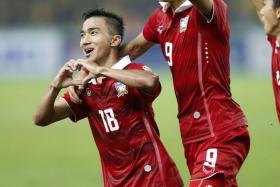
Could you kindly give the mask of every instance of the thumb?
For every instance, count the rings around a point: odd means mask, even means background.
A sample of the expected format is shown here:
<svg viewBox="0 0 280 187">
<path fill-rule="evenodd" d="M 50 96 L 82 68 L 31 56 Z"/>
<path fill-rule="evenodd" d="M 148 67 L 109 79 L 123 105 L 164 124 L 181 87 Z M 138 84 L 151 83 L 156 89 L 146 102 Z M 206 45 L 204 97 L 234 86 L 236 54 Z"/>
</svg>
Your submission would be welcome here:
<svg viewBox="0 0 280 187">
<path fill-rule="evenodd" d="M 95 78 L 90 72 L 82 81 L 83 86 L 84 85 L 88 83 L 90 79 Z"/>
<path fill-rule="evenodd" d="M 76 86 L 83 85 L 83 80 L 71 80 L 70 83 L 71 86 Z"/>
</svg>

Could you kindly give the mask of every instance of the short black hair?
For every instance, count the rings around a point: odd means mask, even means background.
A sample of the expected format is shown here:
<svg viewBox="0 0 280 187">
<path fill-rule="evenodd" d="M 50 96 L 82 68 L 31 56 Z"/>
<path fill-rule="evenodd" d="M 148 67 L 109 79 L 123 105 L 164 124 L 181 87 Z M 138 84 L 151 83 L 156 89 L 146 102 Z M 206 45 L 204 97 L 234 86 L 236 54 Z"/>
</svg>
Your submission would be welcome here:
<svg viewBox="0 0 280 187">
<path fill-rule="evenodd" d="M 110 34 L 114 35 L 116 34 L 121 36 L 123 40 L 124 32 L 124 27 L 123 18 L 116 14 L 112 12 L 107 11 L 102 8 L 100 9 L 91 9 L 87 11 L 82 14 L 82 17 L 84 21 L 88 19 L 88 18 L 95 17 L 104 17 L 108 25 L 108 29 L 110 33 Z"/>
<path fill-rule="evenodd" d="M 280 8 L 280 0 L 273 0 L 273 8 L 275 9 Z"/>
</svg>

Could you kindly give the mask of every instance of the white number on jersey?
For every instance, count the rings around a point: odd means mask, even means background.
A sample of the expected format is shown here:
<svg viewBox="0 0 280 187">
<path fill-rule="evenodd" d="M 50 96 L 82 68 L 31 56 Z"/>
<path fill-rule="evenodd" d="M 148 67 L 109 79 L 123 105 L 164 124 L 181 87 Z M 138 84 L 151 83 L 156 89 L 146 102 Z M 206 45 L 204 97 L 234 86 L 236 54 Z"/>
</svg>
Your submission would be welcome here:
<svg viewBox="0 0 280 187">
<path fill-rule="evenodd" d="M 203 165 L 206 166 L 210 166 L 208 167 L 214 168 L 217 160 L 217 149 L 215 148 L 210 148 L 212 149 L 208 149 L 206 155 L 206 160 Z"/>
<path fill-rule="evenodd" d="M 170 42 L 166 42 L 165 45 L 165 56 L 169 58 L 168 63 L 169 66 L 172 66 L 173 65 L 172 56 L 173 44 Z"/>
<path fill-rule="evenodd" d="M 103 122 L 106 132 L 114 131 L 119 130 L 119 127 L 118 122 L 115 118 L 113 110 L 110 108 L 108 109 L 103 110 L 105 111 L 99 110 L 99 114 L 100 114 L 103 121 Z"/>
<path fill-rule="evenodd" d="M 280 70 L 276 71 L 276 77 L 277 85 L 280 86 L 280 72 L 279 71 Z"/>
</svg>

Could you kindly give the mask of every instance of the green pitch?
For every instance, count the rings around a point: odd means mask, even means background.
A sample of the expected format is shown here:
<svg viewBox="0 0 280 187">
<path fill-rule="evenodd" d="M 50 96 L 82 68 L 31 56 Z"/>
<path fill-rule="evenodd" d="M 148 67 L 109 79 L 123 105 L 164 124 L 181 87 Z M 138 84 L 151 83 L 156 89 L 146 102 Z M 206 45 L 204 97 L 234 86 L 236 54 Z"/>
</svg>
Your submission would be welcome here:
<svg viewBox="0 0 280 187">
<path fill-rule="evenodd" d="M 0 81 L 1 86 L 0 101 L 0 187 L 75 187 L 79 186 L 88 187 L 92 186 L 96 187 L 103 186 L 101 167 L 98 153 L 86 119 L 74 125 L 69 119 L 55 124 L 48 127 L 43 128 L 33 125 L 32 118 L 33 113 L 40 98 L 47 89 L 48 81 Z M 280 186 L 279 176 L 280 136 L 280 127 L 277 121 L 270 78 L 249 78 L 243 75 L 234 74 L 232 77 L 232 90 L 235 100 L 239 103 L 246 113 L 250 125 L 251 143 L 251 149 L 248 158 L 242 168 L 238 178 L 241 187 L 275 187 Z M 161 134 L 162 139 L 168 150 L 175 161 L 187 186 L 188 173 L 184 159 L 177 119 L 176 118 L 177 109 L 171 81 L 169 74 L 161 74 L 161 80 L 163 87 L 162 93 L 154 105 L 157 120 Z"/>
</svg>

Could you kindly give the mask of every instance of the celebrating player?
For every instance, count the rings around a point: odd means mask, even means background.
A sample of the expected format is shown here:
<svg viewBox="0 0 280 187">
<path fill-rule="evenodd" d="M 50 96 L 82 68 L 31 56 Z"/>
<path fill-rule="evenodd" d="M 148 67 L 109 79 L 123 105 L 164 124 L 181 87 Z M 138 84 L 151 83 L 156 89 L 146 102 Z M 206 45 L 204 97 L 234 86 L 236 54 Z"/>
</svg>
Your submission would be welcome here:
<svg viewBox="0 0 280 187">
<path fill-rule="evenodd" d="M 50 85 L 46 94 L 42 99 L 38 107 L 34 117 L 34 123 L 40 126 L 45 126 L 57 121 L 70 117 L 74 122 L 87 117 L 101 158 L 104 181 L 104 186 L 109 187 L 151 187 L 156 186 L 171 187 L 178 187 L 183 186 L 181 178 L 174 163 L 168 154 L 160 140 L 157 126 L 154 120 L 154 114 L 151 106 L 154 99 L 159 95 L 161 88 L 157 76 L 147 67 L 141 64 L 131 63 L 128 56 L 120 58 L 119 51 L 119 46 L 123 37 L 123 22 L 121 18 L 113 13 L 100 9 L 96 10 L 91 10 L 83 14 L 84 21 L 81 33 L 81 39 L 80 46 L 86 57 L 84 60 L 72 60 L 66 63 L 61 69 Z M 70 100 L 69 93 L 66 93 L 63 98 L 57 98 L 59 93 L 62 88 L 72 85 L 79 85 L 86 82 L 85 89 L 80 96 L 83 104 L 76 104 Z M 82 67 L 88 74 L 83 80 L 79 81 L 73 80 L 72 75 L 75 70 Z"/>
<path fill-rule="evenodd" d="M 274 93 L 275 101 L 277 112 L 279 123 L 280 121 L 280 68 L 280 16 L 280 0 L 252 0 L 252 1 L 255 5 L 257 12 L 258 15 L 264 26 L 264 29 L 267 35 L 268 40 L 270 43 L 272 47 L 272 81 Z"/>
<path fill-rule="evenodd" d="M 236 176 L 249 151 L 250 144 L 250 140 L 247 128 L 247 120 L 240 107 L 232 98 L 230 90 L 230 69 L 229 58 L 230 48 L 229 43 L 230 31 L 227 13 L 227 6 L 223 0 L 167 0 L 159 2 L 161 6 L 154 11 L 144 28 L 143 32 L 127 44 L 123 46 L 121 51 L 122 55 L 129 55 L 133 59 L 139 56 L 155 44 L 159 43 L 172 73 L 175 93 L 178 104 L 178 117 L 180 125 L 181 135 L 185 151 L 185 156 L 191 177 L 190 182 L 190 187 L 201 186 L 208 186 L 222 187 L 237 186 Z M 71 94 L 74 101 L 79 101 L 78 96 L 72 89 Z"/>
</svg>

